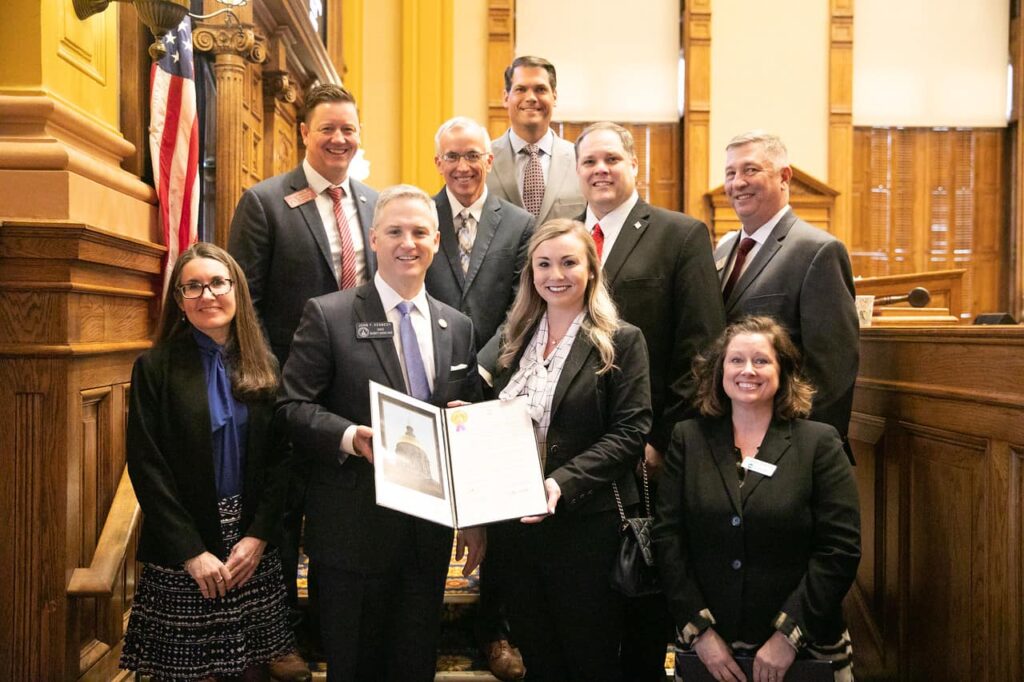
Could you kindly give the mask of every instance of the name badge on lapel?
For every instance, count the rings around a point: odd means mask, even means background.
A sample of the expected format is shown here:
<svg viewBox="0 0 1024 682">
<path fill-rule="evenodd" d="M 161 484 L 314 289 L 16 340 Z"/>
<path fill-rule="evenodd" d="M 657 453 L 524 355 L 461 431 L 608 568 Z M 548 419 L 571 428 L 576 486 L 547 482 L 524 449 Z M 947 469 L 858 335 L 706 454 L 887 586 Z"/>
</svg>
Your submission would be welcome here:
<svg viewBox="0 0 1024 682">
<path fill-rule="evenodd" d="M 289 207 L 293 209 L 311 201 L 316 198 L 316 194 L 312 189 L 307 187 L 284 197 L 284 200 Z"/>
<path fill-rule="evenodd" d="M 773 464 L 759 460 L 754 457 L 749 457 L 744 459 L 743 460 L 741 466 L 743 469 L 755 472 L 767 477 L 772 477 L 778 466 Z"/>
<path fill-rule="evenodd" d="M 392 322 L 369 322 L 367 323 L 357 323 L 356 328 L 356 336 L 358 340 L 373 339 L 391 339 L 394 335 Z"/>
</svg>

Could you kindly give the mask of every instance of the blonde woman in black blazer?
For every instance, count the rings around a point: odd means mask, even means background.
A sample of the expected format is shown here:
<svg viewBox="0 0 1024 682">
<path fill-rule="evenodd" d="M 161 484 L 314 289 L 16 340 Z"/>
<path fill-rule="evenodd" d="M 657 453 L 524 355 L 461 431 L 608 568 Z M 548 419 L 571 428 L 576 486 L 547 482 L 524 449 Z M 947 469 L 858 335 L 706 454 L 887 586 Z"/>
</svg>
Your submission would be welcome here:
<svg viewBox="0 0 1024 682">
<path fill-rule="evenodd" d="M 274 392 L 277 384 L 276 363 L 263 338 L 240 267 L 223 249 L 201 242 L 179 256 L 171 276 L 155 346 L 137 360 L 133 372 L 126 447 L 129 474 L 144 517 L 136 558 L 143 563 L 120 665 L 156 679 L 267 679 L 265 664 L 295 647 L 287 618 L 282 568 L 273 544 L 279 535 L 285 463 L 271 425 Z"/>
<path fill-rule="evenodd" d="M 664 589 L 685 650 L 693 649 L 715 680 L 746 681 L 734 657 L 752 654 L 754 682 L 781 682 L 797 656 L 832 659 L 836 680 L 852 680 L 851 646 L 842 615 L 842 601 L 854 579 L 860 557 L 859 511 L 855 480 L 838 434 L 832 426 L 797 418 L 809 412 L 813 390 L 799 375 L 799 355 L 784 329 L 769 317 L 747 317 L 729 326 L 713 347 L 695 362 L 701 418 L 680 423 L 675 429 L 658 498 L 654 535 L 655 551 Z"/>
<path fill-rule="evenodd" d="M 609 574 L 619 545 L 619 518 L 612 483 L 616 484 L 627 508 L 639 503 L 633 472 L 652 420 L 646 349 L 641 331 L 619 320 L 604 285 L 594 243 L 580 222 L 554 219 L 541 227 L 531 239 L 518 293 L 502 336 L 503 346 L 495 387 L 502 399 L 528 395 L 546 478 L 549 514 L 498 525 L 491 534 L 492 566 L 499 566 L 506 578 L 512 634 L 521 649 L 529 680 L 576 681 L 619 680 L 618 651 L 621 628 L 621 601 L 609 586 Z"/>
</svg>

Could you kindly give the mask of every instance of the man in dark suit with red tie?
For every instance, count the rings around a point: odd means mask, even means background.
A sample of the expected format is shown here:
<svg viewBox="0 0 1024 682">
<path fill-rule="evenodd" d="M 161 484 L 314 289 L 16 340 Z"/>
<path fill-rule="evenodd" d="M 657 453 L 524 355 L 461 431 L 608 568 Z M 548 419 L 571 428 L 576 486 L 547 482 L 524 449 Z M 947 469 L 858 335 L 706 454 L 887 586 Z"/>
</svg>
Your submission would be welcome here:
<svg viewBox="0 0 1024 682">
<path fill-rule="evenodd" d="M 708 229 L 703 223 L 687 215 L 651 206 L 636 192 L 637 161 L 632 133 L 613 122 L 600 122 L 583 129 L 576 142 L 578 180 L 588 208 L 581 218 L 596 242 L 609 289 L 623 319 L 641 329 L 647 342 L 654 421 L 645 446 L 644 459 L 650 472 L 658 473 L 675 423 L 693 414 L 694 385 L 690 370 L 693 357 L 709 345 L 723 330 L 725 319 Z M 624 678 L 632 680 L 664 680 L 664 657 L 672 625 L 663 599 L 631 600 L 621 653 Z"/>
<path fill-rule="evenodd" d="M 306 95 L 300 130 L 306 150 L 304 161 L 297 168 L 265 180 L 244 192 L 236 209 L 227 247 L 245 272 L 254 305 L 275 356 L 283 368 L 304 304 L 309 298 L 361 284 L 372 278 L 377 265 L 369 245 L 369 229 L 378 193 L 349 176 L 350 164 L 360 145 L 360 127 L 357 108 L 352 95 L 338 85 L 326 84 L 313 87 Z M 295 580 L 305 480 L 299 471 L 290 485 L 284 523 L 285 531 L 281 551 L 291 608 L 298 615 L 297 593 Z M 276 663 L 272 671 L 277 679 L 309 680 L 309 671 L 296 656 Z M 296 621 L 296 635 L 301 643 L 308 639 Z M 315 568 L 310 566 L 309 581 L 311 590 L 315 588 Z"/>
<path fill-rule="evenodd" d="M 832 235 L 801 220 L 788 205 L 792 174 L 785 145 L 779 137 L 762 131 L 747 132 L 732 139 L 726 149 L 725 191 L 742 224 L 742 231 L 724 236 L 714 253 L 723 285 L 722 290 L 727 317 L 730 322 L 746 315 L 769 315 L 785 326 L 802 354 L 803 371 L 816 390 L 809 419 L 833 425 L 842 437 L 847 455 L 853 461 L 847 435 L 852 408 L 853 391 L 859 364 L 859 329 L 855 305 L 855 291 L 850 258 L 844 245 Z"/>
</svg>

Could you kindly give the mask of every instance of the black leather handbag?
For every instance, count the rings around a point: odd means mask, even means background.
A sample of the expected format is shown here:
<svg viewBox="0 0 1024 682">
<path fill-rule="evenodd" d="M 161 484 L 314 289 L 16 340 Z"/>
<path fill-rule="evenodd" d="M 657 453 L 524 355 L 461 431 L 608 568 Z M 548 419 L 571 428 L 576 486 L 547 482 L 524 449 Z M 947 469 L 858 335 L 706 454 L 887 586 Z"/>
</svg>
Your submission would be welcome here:
<svg viewBox="0 0 1024 682">
<path fill-rule="evenodd" d="M 617 484 L 613 483 L 613 490 L 621 521 L 620 531 L 621 541 L 618 555 L 612 569 L 610 579 L 612 588 L 628 597 L 642 597 L 660 593 L 661 589 L 657 575 L 651 538 L 651 529 L 653 522 L 651 510 L 648 477 L 645 463 L 641 463 L 643 483 L 644 516 L 630 518 L 626 517 Z"/>
</svg>

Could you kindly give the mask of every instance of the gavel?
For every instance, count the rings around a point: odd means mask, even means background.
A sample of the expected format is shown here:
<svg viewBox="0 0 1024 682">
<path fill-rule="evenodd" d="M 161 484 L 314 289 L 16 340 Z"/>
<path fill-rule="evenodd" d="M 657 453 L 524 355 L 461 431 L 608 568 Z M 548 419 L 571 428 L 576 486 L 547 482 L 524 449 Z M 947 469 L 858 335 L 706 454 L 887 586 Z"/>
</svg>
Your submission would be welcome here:
<svg viewBox="0 0 1024 682">
<path fill-rule="evenodd" d="M 911 307 L 920 308 L 927 306 L 931 299 L 930 293 L 925 287 L 915 287 L 908 294 L 880 296 L 875 298 L 874 307 L 886 306 L 904 302 L 909 302 Z"/>
</svg>

